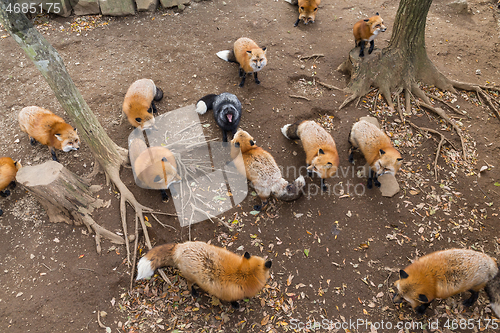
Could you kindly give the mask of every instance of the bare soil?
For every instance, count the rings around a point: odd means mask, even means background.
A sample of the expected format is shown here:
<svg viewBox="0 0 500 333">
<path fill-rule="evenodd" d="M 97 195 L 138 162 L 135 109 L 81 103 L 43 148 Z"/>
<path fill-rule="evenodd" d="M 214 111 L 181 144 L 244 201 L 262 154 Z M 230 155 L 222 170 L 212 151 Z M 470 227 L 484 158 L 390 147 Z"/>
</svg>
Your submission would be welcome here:
<svg viewBox="0 0 500 333">
<path fill-rule="evenodd" d="M 252 134 L 259 145 L 272 153 L 279 165 L 301 167 L 306 159 L 300 144 L 285 139 L 279 128 L 298 119 L 317 119 L 329 129 L 337 143 L 343 172 L 336 178 L 329 179 L 330 192 L 320 193 L 318 178 L 306 178 L 310 193 L 293 203 L 274 202 L 268 210 L 255 216 L 249 213 L 260 200 L 251 195 L 238 207 L 222 215 L 226 221 L 238 220 L 232 232 L 207 220 L 192 226 L 192 239 L 208 241 L 239 253 L 247 252 L 273 258 L 272 277 L 264 291 L 236 311 L 204 294 L 196 300 L 186 293 L 185 280 L 170 269 L 166 272 L 175 285 L 169 288 L 157 277 L 150 282 L 138 282 L 129 294 L 130 269 L 125 263 L 125 248 L 104 241 L 102 256 L 96 254 L 94 238 L 82 227 L 50 223 L 37 201 L 18 186 L 0 204 L 5 212 L 0 219 L 0 332 L 47 332 L 106 331 L 97 324 L 97 310 L 108 313 L 101 321 L 114 332 L 201 331 L 292 331 L 298 321 L 364 322 L 362 327 L 348 326 L 349 332 L 398 331 L 364 326 L 365 322 L 438 322 L 440 331 L 450 331 L 443 325 L 463 319 L 474 319 L 474 330 L 480 330 L 492 316 L 484 291 L 473 308 L 464 309 L 460 302 L 463 295 L 433 303 L 423 318 L 418 318 L 407 304 L 398 307 L 392 303 L 392 285 L 399 273 L 416 256 L 451 247 L 472 248 L 500 258 L 499 220 L 500 188 L 494 184 L 500 181 L 500 122 L 474 93 L 443 94 L 428 86 L 425 91 L 441 96 L 470 117 L 457 115 L 437 101 L 433 102 L 455 116 L 467 134 L 467 160 L 462 159 L 460 140 L 445 123 L 415 106 L 405 112 L 416 125 L 437 129 L 451 139 L 457 150 L 445 144 L 438 161 L 438 177 L 435 181 L 433 163 L 438 140 L 403 125 L 375 91 L 338 112 L 346 94 L 320 86 L 318 81 L 344 88 L 348 79 L 336 71 L 354 45 L 352 26 L 356 21 L 379 12 L 389 29 L 374 42 L 378 49 L 387 45 L 399 1 L 324 1 L 313 25 L 293 27 L 298 10 L 284 1 L 216 1 L 194 2 L 183 11 L 165 10 L 123 18 L 98 18 L 99 27 L 79 32 L 73 30 L 96 25 L 91 18 L 37 18 L 40 30 L 61 55 L 72 78 L 112 139 L 125 148 L 132 127 L 125 123 L 118 125 L 123 98 L 129 85 L 138 78 L 152 78 L 166 95 L 157 105 L 160 114 L 193 103 L 206 94 L 228 91 L 237 95 L 245 108 L 240 126 Z M 443 73 L 453 79 L 480 84 L 500 84 L 499 10 L 493 1 L 469 0 L 469 13 L 459 15 L 447 5 L 448 1 L 435 0 L 428 15 L 426 40 L 429 57 Z M 0 156 L 11 156 L 25 165 L 38 164 L 50 159 L 47 147 L 32 147 L 17 123 L 17 114 L 24 106 L 39 105 L 66 117 L 46 82 L 11 37 L 0 38 Z M 357 176 L 348 162 L 348 134 L 354 121 L 369 114 L 377 117 L 404 157 L 404 164 L 397 176 L 402 190 L 393 198 L 382 197 L 379 189 L 365 190 L 366 180 Z M 231 48 L 233 41 L 244 35 L 267 47 L 268 64 L 259 75 L 260 86 L 249 77 L 244 87 L 239 89 L 238 66 L 217 59 L 215 52 Z M 118 194 L 101 173 L 92 182 L 103 186 L 98 196 L 111 204 L 93 214 L 96 221 L 111 230 L 121 233 Z M 155 243 L 188 241 L 187 228 L 181 229 L 175 217 L 160 216 L 162 221 L 176 229 L 164 228 L 151 218 L 149 231 Z M 173 203 L 162 204 L 160 193 L 135 187 L 131 169 L 123 168 L 121 177 L 142 204 L 164 212 L 175 213 Z M 62 164 L 79 175 L 88 175 L 94 166 L 90 151 L 84 141 L 79 152 L 57 153 Z M 211 113 L 200 117 L 212 125 L 205 130 L 208 138 L 221 138 Z M 363 158 L 357 155 L 355 168 L 364 164 Z M 129 211 L 129 230 L 133 230 L 133 214 Z M 433 331 L 429 325 L 411 332 Z M 324 55 L 303 61 L 300 56 Z M 284 173 L 285 178 L 293 180 L 297 175 Z M 488 168 L 477 176 L 482 165 Z"/>
</svg>

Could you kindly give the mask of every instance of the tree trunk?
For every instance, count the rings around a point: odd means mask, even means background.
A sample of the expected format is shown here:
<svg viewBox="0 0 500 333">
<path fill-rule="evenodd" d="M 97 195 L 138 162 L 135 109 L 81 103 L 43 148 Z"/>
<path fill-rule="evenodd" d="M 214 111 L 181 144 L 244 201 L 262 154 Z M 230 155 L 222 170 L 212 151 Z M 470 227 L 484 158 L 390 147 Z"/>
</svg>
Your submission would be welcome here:
<svg viewBox="0 0 500 333">
<path fill-rule="evenodd" d="M 16 176 L 16 180 L 28 191 L 33 194 L 44 208 L 51 222 L 64 222 L 68 224 L 81 225 L 85 224 L 90 232 L 95 231 L 96 237 L 97 250 L 100 254 L 100 237 L 103 236 L 112 242 L 118 244 L 124 244 L 124 240 L 117 235 L 107 230 L 99 225 L 92 219 L 91 214 L 95 208 L 99 208 L 103 206 L 102 200 L 95 198 L 89 187 L 82 179 L 65 168 L 60 163 L 53 161 L 49 161 L 36 166 L 27 166 L 20 169 Z"/>
<path fill-rule="evenodd" d="M 425 35 L 426 19 L 432 0 L 423 0 L 419 1 L 409 0 L 401 0 L 396 16 L 390 41 L 388 46 L 382 50 L 375 50 L 361 59 L 356 48 L 350 51 L 349 58 L 338 69 L 351 75 L 351 79 L 346 89 L 353 94 L 345 100 L 341 108 L 356 98 L 362 96 L 368 92 L 371 86 L 378 87 L 392 109 L 394 105 L 391 98 L 391 91 L 405 89 L 428 103 L 428 99 L 418 87 L 417 81 L 420 81 L 430 85 L 434 85 L 441 89 L 454 91 L 452 82 L 442 75 L 428 58 L 425 45 Z"/>
</svg>

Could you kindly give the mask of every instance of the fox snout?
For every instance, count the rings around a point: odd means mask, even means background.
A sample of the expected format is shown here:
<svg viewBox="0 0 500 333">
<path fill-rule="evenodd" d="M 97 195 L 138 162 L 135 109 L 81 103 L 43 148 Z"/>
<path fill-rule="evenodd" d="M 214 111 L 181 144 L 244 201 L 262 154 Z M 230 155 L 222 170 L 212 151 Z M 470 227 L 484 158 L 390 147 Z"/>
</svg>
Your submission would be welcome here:
<svg viewBox="0 0 500 333">
<path fill-rule="evenodd" d="M 403 297 L 401 297 L 397 292 L 393 297 L 392 301 L 394 302 L 392 303 L 399 304 L 403 302 Z"/>
</svg>

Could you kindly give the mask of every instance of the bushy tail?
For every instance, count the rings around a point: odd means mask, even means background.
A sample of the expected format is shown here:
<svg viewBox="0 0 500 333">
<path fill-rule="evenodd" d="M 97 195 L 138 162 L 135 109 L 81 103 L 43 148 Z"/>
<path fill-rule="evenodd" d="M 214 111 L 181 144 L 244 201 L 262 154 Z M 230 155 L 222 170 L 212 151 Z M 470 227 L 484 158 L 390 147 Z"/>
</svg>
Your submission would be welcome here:
<svg viewBox="0 0 500 333">
<path fill-rule="evenodd" d="M 199 114 L 205 114 L 208 109 L 212 109 L 215 98 L 219 95 L 214 94 L 210 94 L 203 97 L 197 102 L 196 107 L 196 112 Z"/>
<path fill-rule="evenodd" d="M 154 273 L 157 268 L 168 266 L 175 266 L 175 263 L 173 259 L 173 255 L 177 244 L 171 243 L 154 247 L 144 256 L 140 259 L 137 268 L 138 272 L 137 275 L 136 280 L 138 280 L 146 278 L 150 278 Z"/>
<path fill-rule="evenodd" d="M 302 194 L 304 185 L 305 187 L 305 181 L 303 176 L 299 176 L 293 183 L 289 183 L 282 179 L 280 186 L 274 193 L 275 197 L 280 200 L 285 201 L 293 201 L 299 198 Z"/>
<path fill-rule="evenodd" d="M 487 293 L 490 300 L 490 306 L 498 318 L 500 318 L 500 265 L 499 267 L 499 271 L 495 277 L 491 280 L 490 280 L 485 289 Z"/>
<path fill-rule="evenodd" d="M 161 88 L 160 90 L 160 88 L 156 86 L 156 92 L 154 97 L 154 101 L 160 101 L 163 97 L 163 92 Z"/>
<path fill-rule="evenodd" d="M 298 135 L 297 130 L 298 132 L 298 127 L 302 122 L 303 121 L 298 121 L 293 124 L 288 124 L 282 127 L 281 130 L 283 135 L 287 138 L 293 140 L 300 140 L 300 138 Z"/>
<path fill-rule="evenodd" d="M 223 51 L 219 51 L 216 55 L 221 59 L 229 62 L 233 62 L 236 63 L 237 61 L 233 50 L 224 50 Z"/>
</svg>

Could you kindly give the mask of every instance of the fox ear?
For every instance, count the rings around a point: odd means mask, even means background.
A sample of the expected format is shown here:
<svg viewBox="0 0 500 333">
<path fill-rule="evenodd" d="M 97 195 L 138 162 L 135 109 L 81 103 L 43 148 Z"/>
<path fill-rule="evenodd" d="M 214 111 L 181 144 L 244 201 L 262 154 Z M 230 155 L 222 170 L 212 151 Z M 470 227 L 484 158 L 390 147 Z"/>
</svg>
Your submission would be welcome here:
<svg viewBox="0 0 500 333">
<path fill-rule="evenodd" d="M 252 140 L 250 140 L 250 145 L 253 146 L 255 145 L 255 142 Z"/>
<path fill-rule="evenodd" d="M 307 168 L 307 170 L 312 170 L 313 169 L 313 165 L 309 165 Z"/>
<path fill-rule="evenodd" d="M 252 53 L 252 51 L 248 50 L 246 51 L 248 56 L 251 57 Z"/>
<path fill-rule="evenodd" d="M 365 22 L 369 22 L 369 19 L 364 19 Z"/>
<path fill-rule="evenodd" d="M 404 159 L 402 158 L 397 158 L 397 161 L 402 161 Z"/>
<path fill-rule="evenodd" d="M 326 169 L 328 169 L 332 168 L 333 164 L 330 162 L 329 161 L 326 165 Z"/>
<path fill-rule="evenodd" d="M 74 130 L 76 134 L 77 131 L 77 128 L 75 126 Z"/>
<path fill-rule="evenodd" d="M 375 15 L 378 16 L 379 16 L 379 13 L 377 11 Z"/>
<path fill-rule="evenodd" d="M 161 160 L 161 161 L 166 162 L 167 162 L 167 158 L 165 157 L 164 156 Z"/>
<path fill-rule="evenodd" d="M 270 269 L 272 265 L 272 261 L 268 260 L 270 261 L 268 261 L 265 263 L 265 267 L 269 269 L 269 267 Z"/>
<path fill-rule="evenodd" d="M 244 257 L 244 258 L 249 259 L 250 259 L 251 255 L 247 252 L 245 252 Z"/>
<path fill-rule="evenodd" d="M 400 273 L 400 277 L 401 279 L 405 279 L 409 277 L 409 276 L 404 270 L 400 270 L 399 273 Z"/>
<path fill-rule="evenodd" d="M 425 296 L 427 295 L 421 294 L 420 293 L 418 298 L 421 302 L 428 303 L 429 303 L 429 301 L 427 297 Z"/>
<path fill-rule="evenodd" d="M 240 146 L 240 143 L 239 142 L 235 142 L 234 146 L 237 148 L 241 147 Z"/>
<path fill-rule="evenodd" d="M 379 151 L 380 155 L 382 155 L 386 153 L 384 150 L 380 149 Z"/>
<path fill-rule="evenodd" d="M 266 47 L 262 47 L 262 50 L 265 54 L 267 49 Z"/>
<path fill-rule="evenodd" d="M 321 155 L 325 154 L 323 150 L 323 149 L 320 148 L 318 152 L 319 155 Z"/>
<path fill-rule="evenodd" d="M 55 134 L 55 136 L 59 141 L 63 141 L 63 140 L 60 134 Z"/>
</svg>

